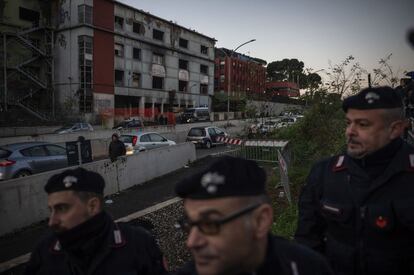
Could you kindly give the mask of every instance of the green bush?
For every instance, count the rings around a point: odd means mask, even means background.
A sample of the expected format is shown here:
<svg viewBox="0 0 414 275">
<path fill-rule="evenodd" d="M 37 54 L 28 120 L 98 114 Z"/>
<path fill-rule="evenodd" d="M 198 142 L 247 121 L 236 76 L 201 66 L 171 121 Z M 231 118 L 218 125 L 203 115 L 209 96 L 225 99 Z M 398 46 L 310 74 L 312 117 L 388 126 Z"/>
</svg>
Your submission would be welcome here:
<svg viewBox="0 0 414 275">
<path fill-rule="evenodd" d="M 319 160 L 340 152 L 344 149 L 345 139 L 344 133 L 345 127 L 345 119 L 344 114 L 341 108 L 341 102 L 337 97 L 321 93 L 316 95 L 315 99 L 311 108 L 307 110 L 305 117 L 293 126 L 279 130 L 274 134 L 273 138 L 285 140 L 289 140 L 293 158 L 288 170 L 289 174 L 289 180 L 291 184 L 292 204 L 289 205 L 280 201 L 275 201 L 273 205 L 275 210 L 275 221 L 272 227 L 272 232 L 278 235 L 288 238 L 292 238 L 296 227 L 298 214 L 297 203 L 298 197 L 301 187 L 304 183 L 311 167 L 315 162 Z"/>
</svg>

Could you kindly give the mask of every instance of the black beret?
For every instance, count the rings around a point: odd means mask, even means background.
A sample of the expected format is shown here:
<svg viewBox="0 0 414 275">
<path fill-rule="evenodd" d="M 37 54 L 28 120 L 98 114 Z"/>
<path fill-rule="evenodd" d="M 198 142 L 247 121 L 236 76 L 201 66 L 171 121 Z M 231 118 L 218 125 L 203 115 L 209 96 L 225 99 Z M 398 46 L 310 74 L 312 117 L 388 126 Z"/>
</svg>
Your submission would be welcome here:
<svg viewBox="0 0 414 275">
<path fill-rule="evenodd" d="M 249 160 L 227 156 L 223 156 L 212 163 L 210 167 L 183 180 L 176 185 L 175 190 L 178 196 L 183 198 L 200 199 L 211 199 L 224 197 L 241 196 L 253 196 L 266 194 L 265 184 L 266 180 L 266 174 L 264 170 L 258 166 L 256 162 Z"/>
<path fill-rule="evenodd" d="M 99 194 L 103 194 L 103 191 L 105 186 L 105 182 L 102 176 L 95 172 L 89 171 L 83 168 L 76 168 L 63 171 L 62 173 L 53 175 L 48 181 L 44 188 L 48 194 L 61 191 L 70 191 L 68 190 L 77 191 L 90 192 Z"/>
<path fill-rule="evenodd" d="M 346 113 L 348 109 L 357 109 L 361 110 L 376 109 L 385 109 L 398 108 L 402 107 L 402 99 L 400 95 L 393 89 L 389 87 L 376 87 L 374 88 L 368 88 L 364 89 L 357 94 L 346 98 L 343 102 L 342 107 Z"/>
</svg>

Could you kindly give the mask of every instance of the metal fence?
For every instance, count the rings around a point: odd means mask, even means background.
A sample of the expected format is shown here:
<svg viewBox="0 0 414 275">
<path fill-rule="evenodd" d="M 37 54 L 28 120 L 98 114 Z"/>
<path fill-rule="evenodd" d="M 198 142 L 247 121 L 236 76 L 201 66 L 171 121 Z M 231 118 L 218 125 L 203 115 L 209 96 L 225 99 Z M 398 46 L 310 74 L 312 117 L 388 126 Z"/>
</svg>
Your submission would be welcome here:
<svg viewBox="0 0 414 275">
<path fill-rule="evenodd" d="M 288 168 L 290 164 L 291 157 L 291 153 L 289 147 L 289 143 L 286 141 L 264 140 L 247 140 L 237 147 L 237 148 L 213 154 L 213 156 L 217 157 L 225 155 L 229 155 L 235 157 L 239 157 L 247 159 L 256 161 L 262 163 L 268 163 L 275 166 L 279 167 L 280 177 L 280 185 L 283 186 L 285 194 L 289 202 L 291 202 L 291 198 L 288 175 Z"/>
</svg>

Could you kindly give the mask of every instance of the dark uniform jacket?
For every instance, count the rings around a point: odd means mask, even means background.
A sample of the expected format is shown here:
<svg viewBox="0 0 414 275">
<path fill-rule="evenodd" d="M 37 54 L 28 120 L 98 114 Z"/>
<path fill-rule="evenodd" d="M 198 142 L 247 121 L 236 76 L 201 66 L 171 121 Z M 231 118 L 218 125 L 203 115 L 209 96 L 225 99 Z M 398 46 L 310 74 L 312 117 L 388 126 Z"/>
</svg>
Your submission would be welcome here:
<svg viewBox="0 0 414 275">
<path fill-rule="evenodd" d="M 345 155 L 340 155 L 321 162 L 314 166 L 302 191 L 299 203 L 299 218 L 298 227 L 295 238 L 299 241 L 325 254 L 336 274 L 348 274 L 403 275 L 414 274 L 414 148 L 398 139 L 380 150 L 368 159 L 355 160 Z"/>
<path fill-rule="evenodd" d="M 282 238 L 269 235 L 268 242 L 268 246 L 265 261 L 254 273 L 244 273 L 242 274 L 251 275 L 251 274 L 258 275 L 333 275 L 333 274 L 325 259 L 317 253 L 303 246 L 293 243 Z M 196 275 L 197 273 L 194 262 L 190 262 L 183 267 L 176 275 Z"/>
<path fill-rule="evenodd" d="M 135 274 L 150 275 L 167 274 L 164 267 L 162 255 L 153 237 L 146 231 L 138 227 L 133 227 L 122 223 L 116 224 L 111 220 L 103 237 L 99 243 L 94 242 L 86 245 L 90 247 L 81 248 L 86 252 L 92 246 L 96 246 L 93 253 L 80 255 L 80 253 L 72 254 L 62 248 L 62 246 L 54 234 L 50 234 L 44 239 L 40 243 L 32 254 L 29 262 L 26 268 L 25 274 L 75 275 L 85 274 L 92 275 L 131 275 Z M 85 258 L 90 258 L 86 262 Z"/>
</svg>

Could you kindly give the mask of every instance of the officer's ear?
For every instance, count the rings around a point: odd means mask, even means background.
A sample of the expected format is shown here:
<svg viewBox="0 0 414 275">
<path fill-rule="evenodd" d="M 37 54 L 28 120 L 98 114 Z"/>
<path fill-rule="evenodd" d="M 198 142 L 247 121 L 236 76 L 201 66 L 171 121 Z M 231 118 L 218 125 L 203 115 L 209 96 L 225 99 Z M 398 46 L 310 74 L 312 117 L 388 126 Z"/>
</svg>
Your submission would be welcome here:
<svg viewBox="0 0 414 275">
<path fill-rule="evenodd" d="M 397 120 L 392 122 L 391 123 L 389 128 L 390 130 L 390 139 L 394 139 L 401 136 L 404 132 L 405 128 L 409 125 L 407 125 L 407 121 L 403 120 Z"/>
<path fill-rule="evenodd" d="M 265 203 L 255 210 L 253 214 L 253 223 L 255 230 L 255 237 L 258 239 L 266 238 L 273 222 L 273 209 L 270 204 Z"/>
<path fill-rule="evenodd" d="M 94 215 L 98 214 L 101 210 L 102 206 L 101 204 L 101 200 L 97 197 L 92 197 L 88 200 L 87 205 L 88 211 L 90 215 Z"/>
</svg>

